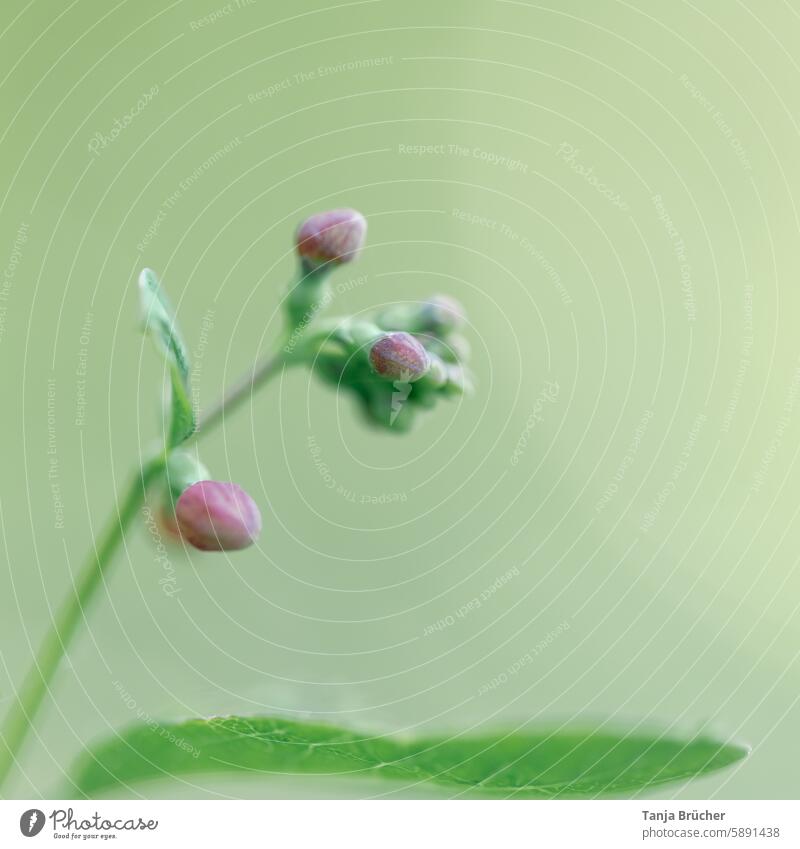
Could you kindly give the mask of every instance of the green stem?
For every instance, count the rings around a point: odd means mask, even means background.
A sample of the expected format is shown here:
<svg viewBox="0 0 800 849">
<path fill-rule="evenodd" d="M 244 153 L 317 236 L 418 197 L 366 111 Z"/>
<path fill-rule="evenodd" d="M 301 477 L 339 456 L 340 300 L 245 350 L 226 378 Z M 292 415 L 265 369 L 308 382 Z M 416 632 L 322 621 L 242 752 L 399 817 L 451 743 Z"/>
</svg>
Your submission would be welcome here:
<svg viewBox="0 0 800 849">
<path fill-rule="evenodd" d="M 0 741 L 0 786 L 16 761 L 16 756 L 26 736 L 34 717 L 50 687 L 51 681 L 79 624 L 84 618 L 84 611 L 104 577 L 105 570 L 122 539 L 125 530 L 134 518 L 143 502 L 147 486 L 164 467 L 164 458 L 160 456 L 143 464 L 138 474 L 134 476 L 122 493 L 115 512 L 107 522 L 78 576 L 74 592 L 62 605 L 17 695 L 17 699 L 7 715 Z"/>
<path fill-rule="evenodd" d="M 108 567 L 128 528 L 144 501 L 148 487 L 164 469 L 167 457 L 160 455 L 145 462 L 120 496 L 116 510 L 107 522 L 79 574 L 74 591 L 63 603 L 19 691 L 15 702 L 6 717 L 0 737 L 0 788 L 6 780 L 45 696 L 49 692 L 52 680 L 80 623 L 85 617 L 85 610 L 103 580 Z M 281 354 L 268 357 L 236 383 L 200 421 L 196 433 L 207 433 L 280 369 L 288 358 Z"/>
<path fill-rule="evenodd" d="M 194 438 L 199 434 L 204 434 L 221 422 L 226 414 L 230 414 L 246 400 L 287 362 L 287 358 L 279 353 L 265 358 L 251 371 L 247 373 L 238 381 L 225 394 L 207 413 L 200 418 Z"/>
</svg>

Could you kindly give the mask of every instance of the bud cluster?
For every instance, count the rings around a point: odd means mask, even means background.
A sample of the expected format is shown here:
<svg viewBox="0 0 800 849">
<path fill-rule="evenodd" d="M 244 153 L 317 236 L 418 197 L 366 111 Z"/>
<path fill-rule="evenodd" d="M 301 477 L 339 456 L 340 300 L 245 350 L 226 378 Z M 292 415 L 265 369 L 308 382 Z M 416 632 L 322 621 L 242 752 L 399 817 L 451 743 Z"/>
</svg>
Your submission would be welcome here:
<svg viewBox="0 0 800 849">
<path fill-rule="evenodd" d="M 409 430 L 419 410 L 432 407 L 440 397 L 459 395 L 471 387 L 465 363 L 469 350 L 461 331 L 466 321 L 460 303 L 442 294 L 421 302 L 401 302 L 359 318 L 319 319 L 331 301 L 327 280 L 333 269 L 356 258 L 363 247 L 367 226 L 365 218 L 354 209 L 337 209 L 313 215 L 299 226 L 295 239 L 300 268 L 285 301 L 287 328 L 282 350 L 283 364 L 308 362 L 323 379 L 354 394 L 369 422 L 399 432 Z M 165 472 L 163 505 L 160 512 L 163 526 L 175 537 L 203 551 L 237 550 L 250 546 L 261 532 L 261 516 L 255 501 L 236 483 L 212 480 L 196 453 L 172 446 Z M 162 326 L 173 334 L 174 324 L 166 315 Z"/>
</svg>

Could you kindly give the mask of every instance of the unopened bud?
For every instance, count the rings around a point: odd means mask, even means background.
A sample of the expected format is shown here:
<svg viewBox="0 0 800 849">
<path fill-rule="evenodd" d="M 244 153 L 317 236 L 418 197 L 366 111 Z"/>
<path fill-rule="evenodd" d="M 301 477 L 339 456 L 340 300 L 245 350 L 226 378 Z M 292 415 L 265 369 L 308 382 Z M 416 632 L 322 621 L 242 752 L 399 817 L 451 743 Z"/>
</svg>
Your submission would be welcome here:
<svg viewBox="0 0 800 849">
<path fill-rule="evenodd" d="M 187 488 L 178 499 L 175 510 L 177 524 L 183 539 L 198 549 L 206 551 L 239 550 L 250 546 L 260 533 L 262 524 L 260 512 L 254 500 L 236 483 L 205 480 L 196 483 Z"/>
<path fill-rule="evenodd" d="M 375 373 L 390 380 L 401 380 L 405 382 L 412 382 L 422 377 L 428 370 L 430 362 L 427 352 L 421 343 L 407 332 L 397 332 L 384 335 L 374 342 L 369 353 L 370 364 Z"/>
<path fill-rule="evenodd" d="M 330 263 L 337 264 L 348 262 L 356 258 L 364 243 L 367 229 L 367 223 L 363 215 L 354 209 L 336 209 L 313 215 L 304 221 L 297 231 L 296 242 L 298 252 L 305 263 L 312 268 Z"/>
</svg>

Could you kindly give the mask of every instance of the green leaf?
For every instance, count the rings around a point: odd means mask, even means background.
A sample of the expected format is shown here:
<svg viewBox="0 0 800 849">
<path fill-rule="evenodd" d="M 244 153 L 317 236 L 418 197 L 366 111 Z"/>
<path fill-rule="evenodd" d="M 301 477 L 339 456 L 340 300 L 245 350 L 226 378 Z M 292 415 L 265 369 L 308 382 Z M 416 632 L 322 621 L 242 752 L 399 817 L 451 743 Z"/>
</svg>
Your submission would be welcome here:
<svg viewBox="0 0 800 849">
<path fill-rule="evenodd" d="M 189 399 L 188 383 L 189 375 L 189 362 L 186 348 L 176 325 L 173 310 L 155 274 L 151 269 L 144 268 L 139 277 L 140 304 L 143 330 L 149 334 L 165 358 L 170 372 L 170 422 L 167 449 L 174 448 L 194 433 L 196 426 L 193 408 Z"/>
<path fill-rule="evenodd" d="M 224 717 L 171 724 L 139 725 L 85 752 L 72 777 L 77 790 L 89 796 L 112 785 L 181 774 L 237 771 L 266 774 L 305 773 L 354 777 L 378 775 L 408 784 L 429 781 L 452 786 L 457 792 L 476 790 L 484 794 L 546 798 L 628 793 L 670 781 L 683 780 L 725 767 L 747 756 L 745 747 L 702 737 L 683 739 L 654 734 L 565 731 L 510 732 L 481 736 L 456 735 L 422 738 L 378 736 L 322 724 L 299 722 L 280 717 Z"/>
</svg>

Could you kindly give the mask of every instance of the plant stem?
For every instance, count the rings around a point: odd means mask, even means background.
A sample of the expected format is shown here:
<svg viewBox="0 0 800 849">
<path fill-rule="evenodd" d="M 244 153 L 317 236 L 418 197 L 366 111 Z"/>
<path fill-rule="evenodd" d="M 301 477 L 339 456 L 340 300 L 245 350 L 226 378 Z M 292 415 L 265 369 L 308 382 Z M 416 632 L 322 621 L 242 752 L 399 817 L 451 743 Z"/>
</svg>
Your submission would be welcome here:
<svg viewBox="0 0 800 849">
<path fill-rule="evenodd" d="M 80 623 L 85 617 L 85 610 L 103 580 L 107 569 L 128 528 L 144 501 L 148 487 L 165 468 L 167 456 L 161 454 L 143 463 L 121 494 L 115 512 L 108 520 L 80 572 L 73 592 L 63 603 L 19 691 L 15 702 L 6 717 L 0 737 L 0 787 L 2 786 L 15 762 L 35 716 L 50 688 L 53 677 Z M 211 430 L 281 368 L 288 358 L 279 353 L 268 357 L 242 377 L 200 420 L 194 438 Z"/>
<path fill-rule="evenodd" d="M 123 492 L 114 513 L 107 522 L 98 540 L 86 560 L 77 578 L 74 592 L 63 603 L 18 693 L 17 698 L 6 719 L 0 741 L 0 786 L 16 761 L 16 756 L 34 717 L 50 687 L 51 681 L 79 624 L 84 617 L 86 607 L 102 582 L 105 571 L 122 539 L 125 530 L 131 522 L 143 502 L 147 486 L 164 467 L 165 459 L 160 456 L 144 463 Z"/>
</svg>

